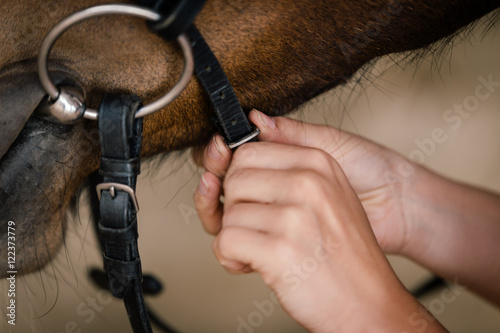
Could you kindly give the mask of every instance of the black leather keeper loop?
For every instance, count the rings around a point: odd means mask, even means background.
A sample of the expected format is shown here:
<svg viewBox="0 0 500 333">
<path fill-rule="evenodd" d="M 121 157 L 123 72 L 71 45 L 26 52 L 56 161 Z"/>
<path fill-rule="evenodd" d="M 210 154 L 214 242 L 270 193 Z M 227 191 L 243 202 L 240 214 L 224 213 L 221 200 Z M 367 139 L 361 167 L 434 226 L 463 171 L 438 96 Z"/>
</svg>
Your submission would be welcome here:
<svg viewBox="0 0 500 333">
<path fill-rule="evenodd" d="M 127 160 L 123 160 L 101 157 L 100 164 L 100 168 L 99 173 L 104 176 L 115 177 L 132 177 L 136 175 L 140 174 L 140 158 L 134 158 Z"/>
<path fill-rule="evenodd" d="M 104 269 L 108 272 L 110 292 L 117 298 L 124 298 L 128 296 L 132 290 L 132 281 L 138 279 L 135 277 L 142 277 L 140 258 L 133 261 L 122 261 L 108 257 L 103 254 Z"/>
<path fill-rule="evenodd" d="M 98 231 L 101 238 L 108 239 L 107 243 L 108 247 L 113 246 L 114 248 L 119 247 L 124 247 L 123 250 L 127 250 L 127 244 L 131 243 L 136 241 L 138 237 L 137 226 L 137 222 L 134 218 L 134 221 L 127 227 L 118 229 L 114 228 L 110 228 L 103 226 L 100 222 L 98 225 Z"/>
</svg>

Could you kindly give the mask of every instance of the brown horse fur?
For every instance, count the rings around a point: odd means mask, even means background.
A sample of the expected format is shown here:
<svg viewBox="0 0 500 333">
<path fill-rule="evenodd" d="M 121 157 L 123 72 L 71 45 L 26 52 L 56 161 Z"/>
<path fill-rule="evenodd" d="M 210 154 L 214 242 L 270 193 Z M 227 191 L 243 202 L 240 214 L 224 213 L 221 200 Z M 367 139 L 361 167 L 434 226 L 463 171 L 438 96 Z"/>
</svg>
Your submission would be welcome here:
<svg viewBox="0 0 500 333">
<path fill-rule="evenodd" d="M 225 69 L 245 110 L 257 108 L 273 115 L 284 114 L 322 92 L 344 82 L 364 64 L 381 55 L 422 48 L 447 36 L 500 6 L 497 0 L 444 0 L 276 0 L 272 1 L 210 0 L 196 19 L 197 25 Z M 67 1 L 3 0 L 0 4 L 0 115 L 1 133 L 4 149 L 0 163 L 0 272 L 6 273 L 7 221 L 16 221 L 18 271 L 27 272 L 43 267 L 62 243 L 65 225 L 65 214 L 71 198 L 86 176 L 97 168 L 99 152 L 95 121 L 81 121 L 73 126 L 55 125 L 33 117 L 26 121 L 44 94 L 36 80 L 34 63 L 41 41 L 54 24 L 70 13 L 103 2 L 99 0 Z M 173 85 L 180 72 L 182 62 L 178 47 L 171 43 L 166 43 L 150 31 L 142 20 L 129 17 L 108 16 L 89 20 L 69 29 L 56 44 L 51 54 L 50 69 L 58 73 L 59 81 L 70 81 L 85 88 L 87 105 L 96 108 L 104 94 L 117 91 L 135 93 L 146 103 L 157 98 Z M 145 119 L 143 156 L 148 156 L 202 144 L 215 131 L 209 120 L 211 112 L 207 100 L 196 81 L 192 79 L 182 96 L 165 109 Z"/>
</svg>

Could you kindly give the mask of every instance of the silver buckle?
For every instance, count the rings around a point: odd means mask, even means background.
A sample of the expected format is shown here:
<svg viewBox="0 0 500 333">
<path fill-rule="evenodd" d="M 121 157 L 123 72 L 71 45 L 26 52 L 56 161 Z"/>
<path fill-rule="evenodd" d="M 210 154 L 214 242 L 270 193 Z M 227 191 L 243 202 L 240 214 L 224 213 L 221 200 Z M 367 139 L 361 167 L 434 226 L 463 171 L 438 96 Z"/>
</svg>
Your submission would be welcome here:
<svg viewBox="0 0 500 333">
<path fill-rule="evenodd" d="M 126 185 L 118 183 L 102 183 L 96 186 L 96 188 L 99 201 L 100 201 L 101 197 L 101 192 L 104 190 L 109 190 L 112 198 L 115 198 L 116 194 L 116 190 L 122 191 L 127 193 L 130 197 L 131 198 L 136 211 L 137 213 L 139 210 L 139 206 L 135 192 L 132 188 Z"/>
<path fill-rule="evenodd" d="M 256 137 L 260 134 L 260 130 L 258 128 L 254 128 L 256 129 L 248 135 L 244 137 L 240 140 L 239 141 L 227 144 L 228 148 L 231 149 L 237 148 L 239 146 L 251 140 Z"/>
</svg>

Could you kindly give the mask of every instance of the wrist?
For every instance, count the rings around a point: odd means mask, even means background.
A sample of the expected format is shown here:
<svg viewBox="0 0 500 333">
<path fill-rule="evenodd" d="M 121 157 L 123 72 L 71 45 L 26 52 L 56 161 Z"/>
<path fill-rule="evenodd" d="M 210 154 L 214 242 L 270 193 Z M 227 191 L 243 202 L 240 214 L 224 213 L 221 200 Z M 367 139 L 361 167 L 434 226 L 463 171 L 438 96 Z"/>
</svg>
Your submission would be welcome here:
<svg viewBox="0 0 500 333">
<path fill-rule="evenodd" d="M 384 154 L 387 161 L 387 170 L 384 175 L 386 185 L 388 186 L 388 195 L 393 198 L 388 202 L 386 215 L 383 221 L 384 225 L 390 226 L 391 230 L 384 230 L 384 235 L 390 235 L 390 240 L 385 243 L 380 243 L 384 252 L 394 254 L 403 255 L 407 256 L 414 246 L 418 246 L 414 241 L 415 224 L 420 220 L 419 216 L 421 212 L 414 207 L 414 201 L 426 200 L 425 196 L 421 198 L 415 198 L 421 193 L 416 193 L 415 189 L 426 177 L 421 166 L 410 161 L 398 153 L 390 150 Z"/>
<path fill-rule="evenodd" d="M 432 271 L 439 276 L 462 284 L 497 304 L 500 304 L 500 288 L 497 283 L 500 276 L 500 270 L 497 264 L 500 247 L 498 240 L 500 233 L 500 196 L 493 193 L 455 182 L 440 176 L 421 166 L 416 166 L 414 175 L 403 191 L 404 210 L 407 217 L 407 228 L 405 245 L 400 253 Z"/>
<path fill-rule="evenodd" d="M 441 227 L 439 220 L 445 220 L 450 213 L 447 205 L 443 205 L 439 202 L 444 198 L 450 190 L 452 182 L 435 174 L 426 168 L 407 159 L 401 155 L 396 153 L 391 159 L 390 168 L 391 172 L 394 195 L 398 197 L 401 213 L 396 225 L 400 225 L 398 248 L 390 253 L 402 255 L 414 260 L 418 257 L 422 257 L 423 252 L 429 251 L 438 233 L 434 228 Z"/>
<path fill-rule="evenodd" d="M 402 284 L 391 269 L 391 275 L 384 275 L 384 279 L 379 281 L 378 287 L 370 291 L 370 296 L 363 301 L 365 307 L 360 310 L 356 317 L 361 317 L 364 319 L 358 322 L 358 326 L 349 331 L 382 333 L 389 332 L 401 333 L 412 332 L 421 332 L 434 333 L 446 331 L 436 318 L 428 311 L 420 303 Z M 364 315 L 360 316 L 361 312 Z"/>
<path fill-rule="evenodd" d="M 406 232 L 400 254 L 414 260 L 422 256 L 422 252 L 428 249 L 433 244 L 436 233 L 434 229 L 436 223 L 437 215 L 447 214 L 439 211 L 439 200 L 442 194 L 445 180 L 424 167 L 414 163 L 409 162 L 413 168 L 411 173 L 406 182 L 402 185 L 401 198 L 406 228 Z"/>
<path fill-rule="evenodd" d="M 394 332 L 399 333 L 419 331 L 420 332 L 424 331 L 429 333 L 446 332 L 446 329 L 436 320 L 432 314 L 428 311 L 401 285 L 400 289 L 391 293 L 391 297 L 387 301 L 388 303 L 384 310 L 380 314 L 380 321 L 378 322 L 377 329 L 369 331 L 382 332 Z"/>
</svg>

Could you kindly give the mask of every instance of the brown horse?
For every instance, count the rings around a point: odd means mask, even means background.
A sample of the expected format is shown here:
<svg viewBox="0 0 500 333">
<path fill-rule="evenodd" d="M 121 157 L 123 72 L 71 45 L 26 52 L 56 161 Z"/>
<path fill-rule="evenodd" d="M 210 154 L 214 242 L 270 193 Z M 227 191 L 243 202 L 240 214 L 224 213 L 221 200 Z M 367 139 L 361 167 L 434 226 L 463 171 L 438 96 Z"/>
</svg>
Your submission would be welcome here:
<svg viewBox="0 0 500 333">
<path fill-rule="evenodd" d="M 197 25 L 223 66 L 244 108 L 248 110 L 255 107 L 273 115 L 284 114 L 320 93 L 345 82 L 366 63 L 385 54 L 427 48 L 435 42 L 454 35 L 457 31 L 497 8 L 500 4 L 493 0 L 477 2 L 471 0 L 439 2 L 434 0 L 423 0 L 417 3 L 411 0 L 261 1 L 224 1 L 214 0 L 207 3 L 195 21 Z M 7 244 L 7 221 L 15 221 L 17 237 L 17 267 L 20 272 L 34 271 L 47 263 L 63 242 L 66 215 L 71 200 L 84 179 L 98 167 L 99 148 L 95 121 L 81 121 L 73 126 L 55 125 L 30 116 L 45 94 L 38 83 L 34 63 L 41 41 L 55 23 L 70 13 L 103 2 L 99 0 L 78 1 L 56 0 L 47 2 L 5 0 L 0 5 L 0 41 L 3 49 L 0 55 L 0 123 L 2 127 L 0 150 L 0 213 L 2 226 L 0 244 Z M 114 91 L 137 93 L 145 102 L 156 99 L 173 84 L 180 72 L 182 61 L 178 48 L 165 42 L 149 30 L 143 21 L 131 18 L 110 16 L 87 21 L 67 31 L 53 49 L 49 66 L 57 82 L 80 85 L 85 90 L 89 107 L 97 108 L 103 94 Z M 181 97 L 162 111 L 146 118 L 143 155 L 148 156 L 203 144 L 215 130 L 210 121 L 211 109 L 198 83 L 193 79 Z M 0 248 L 0 274 L 5 274 L 7 262 L 6 245 Z"/>
</svg>

